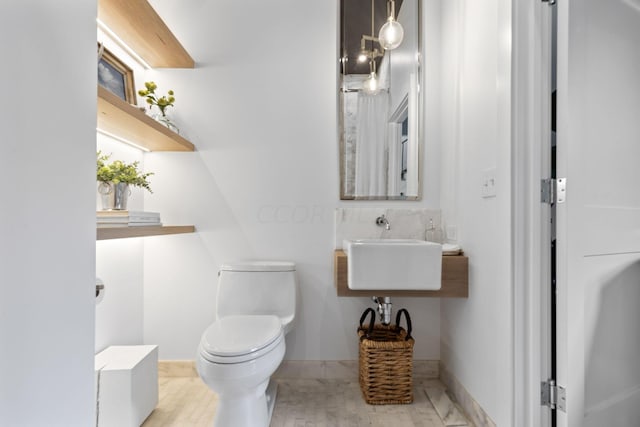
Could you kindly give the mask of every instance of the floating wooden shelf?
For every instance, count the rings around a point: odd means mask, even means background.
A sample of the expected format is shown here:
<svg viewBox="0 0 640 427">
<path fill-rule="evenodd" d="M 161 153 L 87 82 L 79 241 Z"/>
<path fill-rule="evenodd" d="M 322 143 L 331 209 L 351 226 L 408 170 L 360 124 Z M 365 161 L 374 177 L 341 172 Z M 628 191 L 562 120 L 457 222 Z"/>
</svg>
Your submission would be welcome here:
<svg viewBox="0 0 640 427">
<path fill-rule="evenodd" d="M 373 296 L 404 297 L 445 297 L 468 298 L 468 258 L 462 255 L 454 256 L 443 256 L 442 269 L 442 289 L 430 291 L 392 290 L 371 291 L 351 290 L 348 286 L 348 266 L 346 253 L 341 249 L 334 252 L 334 279 L 336 286 L 338 296 L 349 297 L 369 297 Z"/>
<path fill-rule="evenodd" d="M 98 0 L 98 19 L 102 22 L 146 62 L 153 68 L 194 68 L 195 64 L 193 59 L 146 0 Z"/>
<path fill-rule="evenodd" d="M 192 143 L 148 116 L 138 108 L 130 105 L 117 96 L 101 86 L 98 86 L 97 111 L 97 125 L 99 129 L 124 139 L 152 151 L 194 151 L 195 147 Z"/>
<path fill-rule="evenodd" d="M 192 233 L 195 231 L 195 227 L 191 225 L 187 225 L 185 226 L 146 226 L 124 227 L 119 227 L 97 228 L 97 240 L 104 240 L 137 237 L 142 237 L 164 235 L 175 234 Z"/>
</svg>

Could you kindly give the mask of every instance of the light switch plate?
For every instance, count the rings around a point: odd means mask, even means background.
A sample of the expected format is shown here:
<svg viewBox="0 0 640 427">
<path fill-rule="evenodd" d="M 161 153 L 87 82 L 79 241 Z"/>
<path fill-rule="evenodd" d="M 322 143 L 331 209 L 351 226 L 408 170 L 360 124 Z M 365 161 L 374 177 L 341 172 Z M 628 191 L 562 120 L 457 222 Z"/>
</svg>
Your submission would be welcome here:
<svg viewBox="0 0 640 427">
<path fill-rule="evenodd" d="M 482 172 L 482 181 L 481 194 L 483 198 L 489 198 L 496 197 L 496 169 L 495 168 L 491 169 L 488 169 Z"/>
</svg>

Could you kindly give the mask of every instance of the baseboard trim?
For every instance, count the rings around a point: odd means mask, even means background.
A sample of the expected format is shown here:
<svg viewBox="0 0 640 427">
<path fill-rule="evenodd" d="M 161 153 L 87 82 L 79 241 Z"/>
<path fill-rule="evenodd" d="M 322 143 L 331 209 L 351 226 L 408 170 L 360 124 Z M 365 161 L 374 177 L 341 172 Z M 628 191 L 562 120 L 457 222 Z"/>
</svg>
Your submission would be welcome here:
<svg viewBox="0 0 640 427">
<path fill-rule="evenodd" d="M 159 360 L 158 363 L 158 371 L 159 377 L 199 377 L 195 366 L 195 361 L 191 360 Z"/>
<path fill-rule="evenodd" d="M 475 400 L 462 384 L 458 381 L 456 377 L 449 372 L 444 364 L 441 361 L 439 365 L 440 379 L 450 393 L 454 396 L 457 402 L 462 408 L 468 418 L 474 423 L 475 427 L 496 427 L 495 422 L 488 416 L 484 410 Z"/>
</svg>

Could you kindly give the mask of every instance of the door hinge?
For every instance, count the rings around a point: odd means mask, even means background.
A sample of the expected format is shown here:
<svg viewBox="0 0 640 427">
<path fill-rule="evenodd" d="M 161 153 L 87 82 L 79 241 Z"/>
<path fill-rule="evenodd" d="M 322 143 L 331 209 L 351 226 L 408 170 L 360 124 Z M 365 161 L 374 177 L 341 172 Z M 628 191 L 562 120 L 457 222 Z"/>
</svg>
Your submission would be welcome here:
<svg viewBox="0 0 640 427">
<path fill-rule="evenodd" d="M 555 380 L 550 379 L 547 381 L 541 383 L 541 403 L 543 406 L 547 406 L 551 409 L 556 409 L 566 413 L 566 389 L 562 387 L 556 385 Z"/>
<path fill-rule="evenodd" d="M 558 178 L 556 179 L 545 179 L 541 180 L 541 202 L 550 204 L 551 205 L 564 203 L 566 198 L 566 178 Z"/>
<path fill-rule="evenodd" d="M 551 7 L 551 5 L 555 5 L 556 4 L 556 0 L 540 0 L 543 2 L 547 2 Z"/>
</svg>

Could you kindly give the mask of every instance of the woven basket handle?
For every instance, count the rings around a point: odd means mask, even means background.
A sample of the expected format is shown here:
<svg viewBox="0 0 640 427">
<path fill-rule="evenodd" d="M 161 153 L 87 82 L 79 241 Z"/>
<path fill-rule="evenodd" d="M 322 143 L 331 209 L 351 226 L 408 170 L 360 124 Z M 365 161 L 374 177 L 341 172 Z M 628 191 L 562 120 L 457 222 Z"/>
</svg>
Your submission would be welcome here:
<svg viewBox="0 0 640 427">
<path fill-rule="evenodd" d="M 372 308 L 367 308 L 363 313 L 361 316 L 359 324 L 361 324 L 360 325 L 359 329 L 364 330 L 366 329 L 364 327 L 363 329 L 363 323 L 368 314 L 371 314 L 371 318 L 370 320 L 369 327 L 365 330 L 368 330 L 367 331 L 362 338 L 369 338 L 371 333 L 373 330 L 375 322 L 376 317 L 375 312 Z"/>
<path fill-rule="evenodd" d="M 396 329 L 399 333 L 400 327 L 400 325 L 401 315 L 404 314 L 407 325 L 407 334 L 405 338 L 405 341 L 411 339 L 412 325 L 410 316 L 407 310 L 405 309 L 401 309 L 397 312 L 396 319 Z"/>
</svg>

